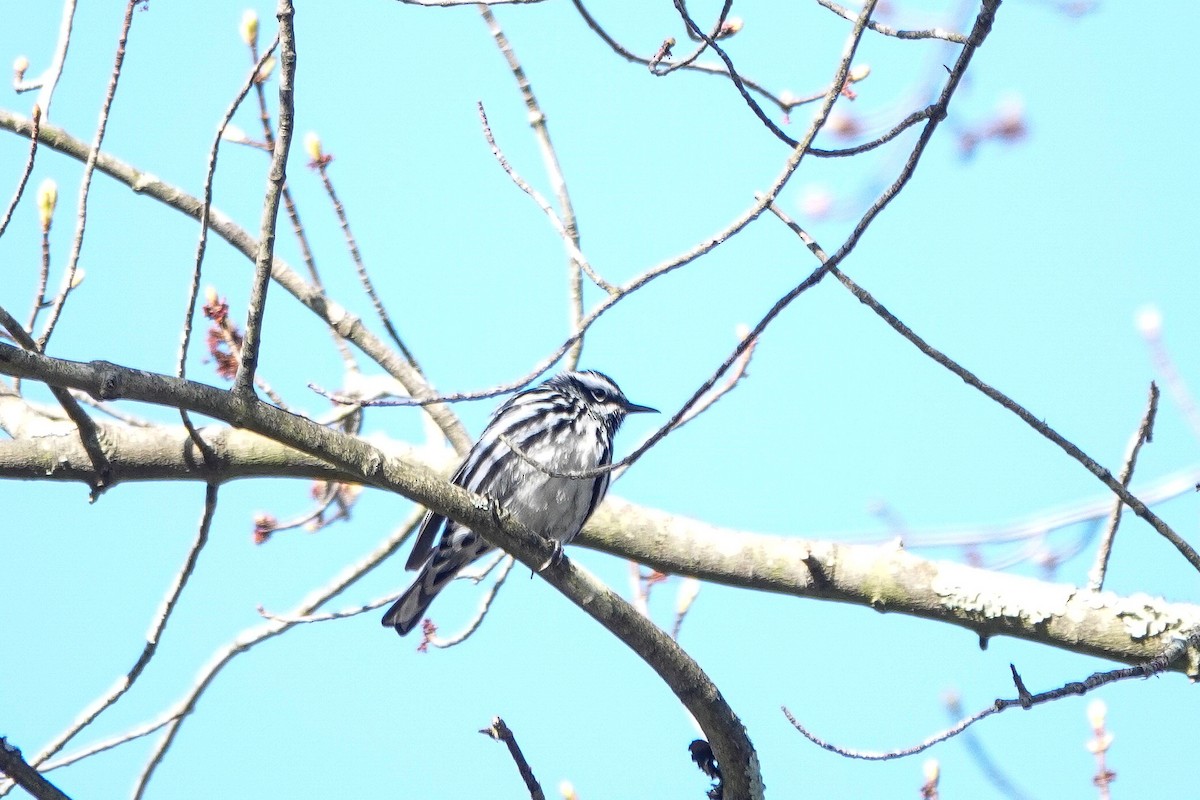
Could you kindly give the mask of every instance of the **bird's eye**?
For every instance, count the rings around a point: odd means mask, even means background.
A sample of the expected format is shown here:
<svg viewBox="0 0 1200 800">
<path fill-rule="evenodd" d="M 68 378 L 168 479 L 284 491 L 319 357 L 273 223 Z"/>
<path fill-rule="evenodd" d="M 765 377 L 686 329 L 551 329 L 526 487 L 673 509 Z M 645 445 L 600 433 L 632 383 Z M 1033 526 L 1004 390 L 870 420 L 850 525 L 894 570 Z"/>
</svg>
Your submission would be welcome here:
<svg viewBox="0 0 1200 800">
<path fill-rule="evenodd" d="M 598 403 L 605 403 L 609 398 L 609 394 L 604 388 L 594 388 L 589 390 L 593 400 Z"/>
</svg>

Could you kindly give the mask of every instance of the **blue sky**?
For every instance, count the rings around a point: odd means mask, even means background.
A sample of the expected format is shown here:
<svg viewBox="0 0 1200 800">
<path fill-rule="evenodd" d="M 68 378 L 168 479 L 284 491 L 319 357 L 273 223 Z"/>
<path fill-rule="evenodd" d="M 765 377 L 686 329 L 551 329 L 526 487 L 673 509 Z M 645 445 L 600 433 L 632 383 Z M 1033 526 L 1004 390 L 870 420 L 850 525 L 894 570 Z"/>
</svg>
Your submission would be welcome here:
<svg viewBox="0 0 1200 800">
<path fill-rule="evenodd" d="M 1163 44 L 1162 16 L 1111 1 L 1076 19 L 1047 3 L 1008 0 L 911 184 L 871 227 L 844 269 L 915 330 L 1115 470 L 1142 413 L 1154 367 L 1133 320 L 1142 307 L 1157 307 L 1182 380 L 1199 386 L 1195 216 L 1197 95 L 1181 48 Z M 483 629 L 461 648 L 424 655 L 378 626 L 378 613 L 303 628 L 242 655 L 213 683 L 151 784 L 149 797 L 308 797 L 524 796 L 504 749 L 474 732 L 499 714 L 511 724 L 547 791 L 569 778 L 583 797 L 700 797 L 706 784 L 685 753 L 695 733 L 678 703 L 647 667 L 549 588 L 517 569 Z M 513 80 L 476 12 L 379 2 L 298 6 L 297 132 L 318 131 L 371 274 L 406 340 L 441 390 L 474 390 L 524 374 L 567 334 L 563 248 L 544 218 L 496 166 L 479 130 L 474 104 L 482 100 L 507 159 L 545 193 L 551 192 Z M 648 453 L 613 489 L 630 500 L 739 530 L 870 542 L 895 534 L 872 510 L 885 503 L 913 533 L 1003 524 L 1104 494 L 1099 482 L 1012 416 L 918 353 L 831 280 L 796 301 L 766 333 L 745 382 L 711 411 Z M 1009 662 L 1037 692 L 1112 665 L 1001 638 L 982 653 L 967 631 L 846 606 L 705 585 L 680 638 L 748 725 L 772 797 L 917 797 L 923 757 L 880 764 L 843 761 L 794 734 L 778 710 L 784 704 L 817 733 L 854 749 L 908 746 L 949 724 L 942 696 L 956 689 L 969 710 L 1011 693 Z M 684 73 L 658 78 L 614 56 L 562 1 L 496 9 L 548 117 L 592 264 L 620 283 L 720 230 L 775 178 L 787 154 L 722 80 Z M 121 485 L 90 506 L 83 486 L 1 482 L 5 646 L 0 649 L 0 732 L 32 754 L 128 668 L 201 516 L 201 485 Z M 405 499 L 367 491 L 348 524 L 251 543 L 253 514 L 297 515 L 307 507 L 307 482 L 265 480 L 224 486 L 212 537 L 155 660 L 132 692 L 77 741 L 84 745 L 155 717 L 181 695 L 215 650 L 260 621 L 257 606 L 282 612 L 368 551 L 410 511 Z M 734 346 L 736 325 L 755 321 L 815 264 L 787 229 L 767 216 L 713 252 L 620 304 L 589 333 L 583 364 L 613 374 L 633 400 L 671 411 L 690 395 Z M 245 3 L 152 4 L 137 14 L 104 149 L 198 194 L 213 131 L 250 65 L 236 29 Z M 81 265 L 88 272 L 49 348 L 52 355 L 171 371 L 197 230 L 195 223 L 97 176 Z M 1155 796 L 1186 787 L 1197 696 L 1175 674 L 1107 688 L 1117 794 Z M 989 719 L 974 732 L 1029 798 L 1094 798 L 1084 698 Z M 744 74 L 799 95 L 824 87 L 849 25 L 812 2 L 777 9 L 734 5 L 747 27 L 727 44 Z M 780 199 L 830 252 L 899 167 L 911 137 L 861 159 L 805 162 Z M 850 110 L 876 135 L 927 100 L 954 48 L 866 36 L 857 61 L 873 67 Z M 319 414 L 327 405 L 306 384 L 340 385 L 340 362 L 313 319 L 281 291 L 271 292 L 261 372 L 298 407 Z M 90 140 L 119 30 L 120 8 L 83 4 L 50 121 Z M 1196 602 L 1196 574 L 1146 526 L 1127 519 L 1118 538 L 1108 588 Z M 370 319 L 332 213 L 298 146 L 289 173 L 330 295 Z M 26 315 L 40 252 L 35 209 L 25 202 L 0 244 L 0 305 Z M 74 798 L 122 796 L 134 782 L 152 743 L 146 738 L 51 775 Z M 254 230 L 267 168 L 262 152 L 223 145 L 214 203 Z M 1133 487 L 1197 463 L 1197 438 L 1165 392 L 1153 442 L 1143 452 Z M 50 57 L 59 21 L 55 3 L 5 8 L 0 55 L 28 54 L 35 75 Z M 590 9 L 628 46 L 646 54 L 680 28 L 667 4 Z M 44 149 L 30 184 L 54 177 L 61 189 L 51 248 L 59 268 L 70 246 L 79 164 Z M 929 752 L 943 763 L 943 797 L 1001 798 L 957 740 Z M 985 123 L 1012 97 L 1022 102 L 1029 135 L 1017 144 L 986 142 L 964 159 L 955 133 Z M 204 279 L 242 309 L 251 273 L 242 256 L 214 241 Z M 896 25 L 962 27 L 959 3 L 896 3 Z M 334 609 L 369 601 L 409 580 L 399 556 L 332 604 Z M 366 414 L 365 432 L 418 440 L 425 434 L 414 411 L 382 408 Z M 433 609 L 447 633 L 474 610 L 476 592 L 456 585 Z M 570 555 L 619 590 L 628 590 L 625 562 L 576 547 Z M 1197 500 L 1189 494 L 1158 509 L 1186 538 L 1196 541 Z M 0 137 L 0 185 L 15 185 L 27 146 L 12 135 Z M 803 199 L 815 189 L 832 193 L 841 214 L 804 220 Z M 1055 573 L 1061 582 L 1084 582 L 1091 548 Z M 632 418 L 620 439 L 626 450 L 652 430 L 655 419 Z M 654 618 L 669 626 L 674 583 L 655 593 Z M 458 407 L 477 434 L 493 401 Z M 197 346 L 188 369 L 199 380 L 219 382 Z M 298 266 L 297 246 L 283 226 L 278 252 Z M 26 114 L 33 95 L 7 93 L 3 106 Z M 1072 528 L 1048 542 L 1054 549 L 1085 533 Z M 256 5 L 267 40 L 274 9 Z M 798 135 L 809 116 L 799 109 L 787 130 Z M 256 130 L 250 104 L 235 121 Z M 962 559 L 950 548 L 920 555 Z"/>
</svg>

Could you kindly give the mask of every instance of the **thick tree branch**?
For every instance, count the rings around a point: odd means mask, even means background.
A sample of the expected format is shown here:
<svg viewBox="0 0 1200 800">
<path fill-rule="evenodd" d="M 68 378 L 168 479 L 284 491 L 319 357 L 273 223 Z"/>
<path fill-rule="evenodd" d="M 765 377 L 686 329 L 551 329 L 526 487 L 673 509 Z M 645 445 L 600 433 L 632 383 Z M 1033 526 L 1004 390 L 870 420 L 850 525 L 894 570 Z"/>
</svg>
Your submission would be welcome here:
<svg viewBox="0 0 1200 800">
<path fill-rule="evenodd" d="M 123 398 L 189 410 L 231 422 L 322 459 L 357 477 L 357 481 L 399 493 L 461 523 L 535 569 L 553 559 L 552 543 L 526 529 L 484 499 L 446 481 L 422 465 L 390 457 L 369 444 L 257 400 L 242 399 L 210 386 L 100 361 L 85 363 L 52 358 L 0 343 L 0 374 L 42 381 L 50 385 L 83 390 L 101 399 Z M 541 576 L 627 645 L 658 673 L 698 722 L 723 767 L 729 797 L 755 800 L 764 796 L 757 755 L 739 719 L 696 662 L 669 637 L 613 591 L 566 559 L 541 571 Z"/>
<path fill-rule="evenodd" d="M 588 524 L 577 543 L 676 574 L 691 575 L 722 584 L 863 605 L 962 626 L 983 636 L 1002 634 L 1126 663 L 1136 663 L 1154 656 L 1176 631 L 1200 621 L 1200 605 L 1167 603 L 1157 598 L 1100 593 L 914 556 L 891 545 L 851 545 L 725 529 L 610 497 Z M 265 476 L 351 481 L 359 478 L 320 459 L 248 431 L 211 426 L 202 431 L 217 457 L 215 470 L 208 468 L 182 426 L 140 428 L 101 423 L 102 434 L 112 448 L 113 482 L 148 480 L 195 480 L 217 482 Z M 21 438 L 0 442 L 0 478 L 90 481 L 90 464 L 69 421 L 39 416 L 19 398 L 0 394 L 0 425 Z M 392 458 L 425 465 L 444 477 L 452 467 L 449 450 L 371 440 Z M 1196 676 L 1197 653 L 1174 668 Z"/>
<path fill-rule="evenodd" d="M 246 430 L 214 425 L 199 429 L 215 460 L 207 466 L 202 453 L 184 427 L 177 425 L 130 426 L 123 423 L 95 422 L 98 432 L 113 457 L 108 471 L 112 484 L 135 481 L 186 480 L 220 484 L 239 479 L 259 477 L 287 477 L 353 483 L 357 477 L 322 460 Z M 73 424 L 57 409 L 31 404 L 0 387 L 0 427 L 14 437 L 10 440 L 0 439 L 0 479 L 70 481 L 90 483 L 96 479 L 95 470 Z M 445 475 L 451 467 L 451 454 L 446 446 L 414 446 L 396 441 L 371 441 L 394 458 L 419 462 Z"/>
<path fill-rule="evenodd" d="M 71 800 L 68 796 L 47 780 L 35 769 L 26 762 L 19 748 L 8 743 L 4 738 L 0 736 L 0 773 L 8 776 L 17 785 L 29 792 L 31 796 L 40 800 Z"/>
<path fill-rule="evenodd" d="M 984 638 L 1003 634 L 1124 663 L 1140 663 L 1158 656 L 1175 638 L 1200 623 L 1200 605 L 1166 601 L 1141 594 L 1126 597 L 965 566 L 954 562 L 923 560 L 894 545 L 859 545 L 762 535 L 720 528 L 660 511 L 638 507 L 615 498 L 604 504 L 585 528 L 577 542 L 651 566 L 666 573 L 687 575 L 740 587 L 863 605 L 881 612 L 897 612 L 965 627 Z M 1200 679 L 1200 650 L 1193 649 L 1171 668 Z"/>
</svg>

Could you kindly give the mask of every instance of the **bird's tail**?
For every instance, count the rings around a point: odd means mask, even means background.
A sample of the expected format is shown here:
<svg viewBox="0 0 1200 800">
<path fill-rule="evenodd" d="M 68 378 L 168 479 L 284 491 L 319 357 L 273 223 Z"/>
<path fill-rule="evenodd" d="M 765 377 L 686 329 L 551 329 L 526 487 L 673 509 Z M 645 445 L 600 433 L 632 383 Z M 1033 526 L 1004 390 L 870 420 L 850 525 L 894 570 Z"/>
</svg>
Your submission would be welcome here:
<svg viewBox="0 0 1200 800">
<path fill-rule="evenodd" d="M 443 544 L 424 565 L 413 584 L 397 599 L 382 619 L 382 624 L 393 628 L 403 637 L 420 624 L 427 609 L 439 592 L 469 563 L 480 555 L 482 551 L 469 547 L 453 547 Z"/>
<path fill-rule="evenodd" d="M 425 591 L 420 578 L 419 580 L 409 587 L 391 607 L 381 621 L 384 626 L 394 627 L 398 634 L 402 636 L 407 634 L 418 625 L 437 593 Z"/>
</svg>

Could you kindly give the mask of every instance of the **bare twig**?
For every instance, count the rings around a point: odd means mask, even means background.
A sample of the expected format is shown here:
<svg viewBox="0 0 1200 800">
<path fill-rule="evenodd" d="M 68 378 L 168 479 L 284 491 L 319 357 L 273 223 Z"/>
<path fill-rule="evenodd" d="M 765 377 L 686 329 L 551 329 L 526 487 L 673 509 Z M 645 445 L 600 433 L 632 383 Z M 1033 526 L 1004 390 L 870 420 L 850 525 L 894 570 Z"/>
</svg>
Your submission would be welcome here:
<svg viewBox="0 0 1200 800">
<path fill-rule="evenodd" d="M 1200 644 L 1200 628 L 1195 628 L 1178 637 L 1160 655 L 1148 661 L 1129 667 L 1094 673 L 1083 680 L 1071 682 L 1052 690 L 1035 694 L 1028 693 L 1015 668 L 1011 669 L 1018 696 L 1012 699 L 998 699 L 990 706 L 916 745 L 891 751 L 864 751 L 845 748 L 817 737 L 798 721 L 786 707 L 781 708 L 785 717 L 801 734 L 822 748 L 848 758 L 867 760 L 890 760 L 915 754 L 957 735 L 980 720 L 1014 707 L 1029 709 L 1034 706 L 1072 696 L 1079 696 L 1110 683 L 1136 678 L 1144 678 L 1164 672 L 1190 648 Z"/>
<path fill-rule="evenodd" d="M 944 532 L 937 531 L 905 530 L 903 534 L 904 546 L 909 549 L 976 545 L 981 543 L 996 544 L 1040 538 L 1059 530 L 1083 523 L 1096 521 L 1110 515 L 1113 501 L 1111 493 L 1106 491 L 1102 496 L 1060 507 L 1037 511 L 1026 518 L 1008 524 L 969 526 L 956 526 Z M 1137 496 L 1150 506 L 1193 491 L 1200 478 L 1200 466 L 1192 466 L 1169 474 L 1139 488 Z"/>
<path fill-rule="evenodd" d="M 1031 800 L 1010 778 L 1006 770 L 991 757 L 980 738 L 973 730 L 967 729 L 961 733 L 961 742 L 984 776 L 995 788 L 1000 795 L 1010 800 Z M 959 720 L 963 715 L 961 697 L 955 692 L 947 700 L 947 709 L 950 720 Z"/>
<path fill-rule="evenodd" d="M 37 201 L 41 225 L 41 263 L 38 278 L 38 282 L 25 329 L 31 333 L 35 328 L 38 316 L 45 306 L 45 296 L 48 286 L 51 260 L 50 232 L 52 227 L 54 211 L 57 203 L 57 185 L 50 179 L 46 179 L 38 189 Z"/>
<path fill-rule="evenodd" d="M 683 623 L 699 594 L 701 589 L 700 581 L 690 576 L 683 576 L 677 590 L 675 616 L 670 634 L 672 639 L 678 640 Z"/>
<path fill-rule="evenodd" d="M 875 139 L 853 147 L 831 150 L 816 148 L 809 148 L 809 153 L 815 157 L 830 158 L 835 158 L 852 156 L 867 152 L 880 146 L 895 138 L 912 126 L 924 120 L 929 119 L 936 113 L 937 107 L 932 105 L 911 114 L 887 132 Z"/>
<path fill-rule="evenodd" d="M 500 717 L 495 717 L 489 727 L 481 730 L 479 732 L 505 744 L 513 760 L 516 765 L 530 795 L 531 800 L 545 800 L 545 795 L 542 789 L 516 741 L 514 734 Z"/>
<path fill-rule="evenodd" d="M 394 602 L 399 597 L 399 593 L 393 593 L 361 605 L 327 613 L 298 615 L 278 614 L 268 611 L 262 606 L 258 606 L 258 613 L 265 619 L 292 625 L 299 624 L 307 624 L 351 618 L 377 609 Z"/>
<path fill-rule="evenodd" d="M 258 79 L 253 82 L 259 107 L 259 118 L 264 138 L 263 142 L 251 142 L 243 133 L 239 140 L 241 143 L 261 149 L 269 155 L 274 153 L 275 137 L 266 98 L 265 86 L 268 72 L 261 67 L 266 63 L 258 54 L 258 17 L 254 12 L 247 12 L 248 17 L 244 17 L 241 32 L 249 47 L 251 61 L 259 65 Z M 289 186 L 285 181 L 281 196 L 285 212 L 289 219 L 300 250 L 300 254 L 314 286 L 324 292 L 324 287 L 317 268 L 316 261 Z M 331 327 L 329 333 L 348 372 L 358 372 L 358 366 L 343 337 Z"/>
<path fill-rule="evenodd" d="M 732 6 L 732 0 L 725 0 L 716 20 L 710 30 L 708 39 L 699 35 L 685 22 L 685 31 L 691 40 L 699 43 L 692 53 L 679 60 L 661 69 L 652 66 L 652 71 L 658 75 L 665 75 L 678 69 L 685 68 L 690 65 L 709 48 L 709 41 L 719 38 Z M 681 0 L 677 7 L 686 17 L 686 3 Z"/>
<path fill-rule="evenodd" d="M 940 39 L 958 44 L 967 44 L 969 39 L 961 34 L 937 28 L 921 30 L 899 30 L 875 21 L 870 21 L 867 26 L 872 30 L 884 35 L 902 39 Z M 853 20 L 855 16 L 854 12 L 830 0 L 816 0 L 819 4 L 848 20 Z"/>
<path fill-rule="evenodd" d="M 1160 379 L 1165 385 L 1195 436 L 1200 439 L 1200 410 L 1197 406 L 1196 399 L 1188 387 L 1166 346 L 1163 336 L 1163 322 L 1161 312 L 1151 305 L 1139 311 L 1137 318 L 1138 327 L 1150 352 L 1151 359 Z"/>
<path fill-rule="evenodd" d="M 36 103 L 41 108 L 44 115 L 48 119 L 54 91 L 62 72 L 70 42 L 73 24 L 73 18 L 77 5 L 76 0 L 65 0 L 63 8 L 55 51 L 49 66 L 38 78 L 27 81 L 23 80 L 14 81 L 14 91 L 21 92 L 40 89 Z"/>
<path fill-rule="evenodd" d="M 92 176 L 96 167 L 123 63 L 134 10 L 140 0 L 128 0 L 116 51 L 113 67 L 100 113 L 98 127 L 86 160 L 80 186 L 75 236 L 65 271 L 61 288 L 57 294 L 44 330 L 37 340 L 40 352 L 44 350 L 61 314 L 68 295 L 74 286 L 86 226 L 88 201 Z M 43 108 L 43 113 L 48 113 L 47 103 L 39 103 Z M 65 58 L 65 44 L 62 51 Z"/>
<path fill-rule="evenodd" d="M 502 555 L 499 560 L 500 569 L 495 579 L 481 597 L 476 613 L 468 623 L 460 630 L 451 636 L 443 638 L 431 633 L 426 635 L 418 649 L 424 649 L 429 646 L 441 649 L 449 648 L 462 643 L 475 633 L 488 613 L 497 594 L 505 582 L 515 563 L 512 556 Z"/>
<path fill-rule="evenodd" d="M 31 118 L 32 122 L 32 132 L 30 136 L 30 148 L 23 171 L 13 196 L 0 222 L 0 237 L 3 235 L 22 196 L 34 166 L 38 143 L 38 131 L 42 117 L 41 107 L 35 105 L 32 110 Z"/>
<path fill-rule="evenodd" d="M 175 375 L 186 378 L 186 362 L 192 330 L 195 309 L 200 287 L 203 261 L 206 251 L 212 203 L 213 187 L 220 143 L 227 127 L 249 92 L 256 83 L 256 78 L 267 59 L 271 57 L 280 40 L 276 38 L 253 66 L 242 87 L 229 106 L 216 132 L 209 154 L 199 216 L 200 230 L 195 253 L 193 273 L 188 295 Z"/>
<path fill-rule="evenodd" d="M 574 238 L 567 229 L 558 214 L 540 192 L 526 181 L 510 164 L 494 138 L 483 103 L 479 101 L 477 108 L 483 133 L 495 159 L 517 187 L 529 196 L 541 209 L 562 238 L 570 256 L 583 270 L 594 283 L 611 295 L 618 294 L 620 290 L 607 282 L 595 272 L 577 244 L 577 234 Z"/>
<path fill-rule="evenodd" d="M 747 345 L 736 359 L 725 383 L 718 387 L 714 387 L 693 404 L 672 428 L 673 433 L 696 418 L 714 405 L 737 386 L 746 375 L 758 341 L 754 337 Z M 613 469 L 612 480 L 620 479 L 628 467 L 627 463 Z M 752 336 L 748 333 L 742 333 L 739 338 L 744 342 Z"/>
<path fill-rule="evenodd" d="M 216 508 L 218 488 L 216 484 L 209 484 L 206 488 L 204 508 L 196 536 L 174 581 L 167 593 L 146 637 L 146 641 L 142 651 L 129 671 L 115 682 L 107 692 L 90 704 L 70 726 L 42 749 L 32 763 L 36 766 L 44 763 L 58 752 L 103 712 L 112 706 L 130 689 L 154 656 L 165 628 L 193 572 L 200 553 L 207 542 Z"/>
<path fill-rule="evenodd" d="M 499 396 L 523 388 L 559 360 L 597 319 L 619 302 L 651 282 L 704 256 L 754 222 L 777 197 L 799 166 L 813 140 L 825 123 L 838 94 L 848 75 L 849 67 L 865 29 L 865 14 L 860 19 L 846 42 L 829 91 L 824 96 L 824 101 L 813 117 L 809 128 L 785 163 L 781 172 L 767 191 L 759 193 L 750 207 L 720 231 L 684 252 L 647 270 L 597 305 L 581 322 L 579 332 L 569 337 L 554 351 L 518 380 L 482 391 L 443 394 L 435 400 L 448 403 Z M 899 178 L 867 212 L 843 247 L 839 260 L 849 253 L 870 223 L 910 178 L 920 154 L 937 124 L 944 116 L 944 109 L 968 64 L 975 47 L 967 47 L 952 72 L 938 104 L 940 111 L 931 117 Z M 599 470 L 570 473 L 570 477 L 588 477 L 632 462 L 666 434 L 728 371 L 750 345 L 745 339 L 710 379 L 702 386 L 674 417 L 665 424 L 650 442 L 619 463 Z M 777 304 L 749 336 L 754 339 L 781 310 L 823 276 L 810 276 Z M 977 20 L 977 27 L 986 31 L 977 38 L 980 44 L 992 22 L 988 16 L 984 21 Z M 413 405 L 436 401 L 427 397 L 409 401 L 399 400 L 394 404 Z M 985 18 L 990 7 L 986 5 L 980 16 Z M 994 5 L 1000 0 L 987 0 Z"/>
<path fill-rule="evenodd" d="M 304 527 L 311 532 L 322 529 L 341 519 L 349 519 L 350 510 L 361 488 L 355 484 L 347 484 L 334 481 L 317 481 L 314 485 L 312 493 L 316 502 L 315 507 L 287 521 L 279 522 L 270 515 L 261 515 L 256 518 L 255 531 L 255 543 L 262 543 L 279 532 Z M 331 516 L 326 517 L 325 512 L 336 503 L 337 509 Z"/>
<path fill-rule="evenodd" d="M 336 192 L 328 173 L 328 166 L 332 158 L 318 152 L 309 165 L 318 171 L 324 188 L 330 199 L 342 230 L 360 282 L 372 305 L 390 337 L 413 368 L 420 374 L 421 368 L 414 355 L 405 344 L 394 325 L 368 274 L 356 240 L 351 230 L 345 209 Z"/>
<path fill-rule="evenodd" d="M 358 317 L 303 279 L 283 259 L 275 257 L 272 268 L 272 278 L 333 330 L 352 342 L 401 384 L 419 402 L 436 396 L 426 380 L 403 359 L 366 328 Z M 97 168 L 137 192 L 198 220 L 202 201 L 179 188 L 102 152 L 97 161 Z M 452 410 L 439 402 L 430 402 L 424 409 L 460 455 L 465 455 L 473 440 Z M 256 257 L 258 242 L 245 230 L 215 208 L 210 215 L 210 228 L 250 260 Z M 40 144 L 82 161 L 89 157 L 88 145 L 59 128 L 43 124 L 39 133 Z M 32 133 L 32 122 L 0 108 L 0 127 L 22 135 Z"/>
<path fill-rule="evenodd" d="M 630 62 L 647 66 L 657 74 L 665 74 L 670 70 L 658 71 L 658 66 L 676 42 L 672 39 L 664 43 L 655 54 L 649 57 L 643 57 L 631 51 L 616 41 L 590 13 L 580 0 L 572 0 L 585 23 L 594 32 L 618 55 Z M 801 98 L 790 97 L 790 93 L 777 94 L 770 91 L 754 80 L 742 76 L 742 80 L 746 87 L 773 104 L 785 113 L 796 107 L 821 100 L 826 96 L 826 90 Z M 721 77 L 730 77 L 727 68 L 723 65 L 719 66 L 706 64 L 688 63 L 681 65 L 683 69 Z"/>
<path fill-rule="evenodd" d="M 578 335 L 567 354 L 567 367 L 574 369 L 579 360 L 583 343 L 582 321 L 584 316 L 582 292 L 582 263 L 574 255 L 580 251 L 580 238 L 577 222 L 564 175 L 551 139 L 546 118 L 534 93 L 531 85 L 510 44 L 491 11 L 486 5 L 479 5 L 478 9 L 516 81 L 528 112 L 528 117 L 545 164 L 547 174 L 552 184 L 560 206 L 564 245 L 568 255 L 568 292 L 571 329 Z"/>
<path fill-rule="evenodd" d="M 1172 544 L 1196 570 L 1200 571 L 1200 554 L 1164 521 L 1148 508 L 1143 501 L 1133 495 L 1102 466 L 1076 446 L 1018 403 L 986 383 L 940 351 L 929 344 L 884 307 L 868 292 L 835 267 L 829 269 L 852 294 L 922 352 L 997 403 L 1014 414 L 1044 437 L 1054 443 L 1112 490 L 1114 494 Z"/>
<path fill-rule="evenodd" d="M 57 759 L 47 764 L 41 771 L 47 772 L 67 766 L 95 755 L 147 736 L 161 729 L 172 722 L 175 717 L 168 717 L 137 726 L 120 734 L 101 741 Z M 0 789 L 0 795 L 4 790 Z"/>
<path fill-rule="evenodd" d="M 268 49 L 253 67 L 241 89 L 229 106 L 216 132 L 209 154 L 199 218 L 200 228 L 195 254 L 193 271 L 187 299 L 176 368 L 176 375 L 181 378 L 186 377 L 186 363 L 193 326 L 195 309 L 200 289 L 203 261 L 206 251 L 212 203 L 213 186 L 220 143 L 226 129 L 252 86 L 256 86 L 256 79 L 263 65 L 279 43 L 278 35 Z M 212 466 L 213 459 L 210 449 L 205 443 L 186 410 L 180 409 L 181 420 L 207 463 Z"/>
<path fill-rule="evenodd" d="M 286 178 L 286 164 L 291 142 L 293 126 L 293 85 L 296 63 L 296 53 L 293 22 L 294 11 L 290 0 L 280 0 L 276 13 L 279 24 L 280 56 L 279 107 L 279 131 L 270 167 L 260 229 L 259 244 L 247 313 L 241 360 L 232 391 L 238 396 L 247 397 L 253 394 L 254 375 L 258 365 L 262 323 L 273 259 L 276 225 L 281 194 Z"/>
<path fill-rule="evenodd" d="M 764 125 L 779 139 L 793 149 L 800 143 L 785 132 L 772 120 L 766 114 L 752 95 L 741 76 L 737 72 L 730 57 L 716 42 L 714 37 L 702 31 L 688 13 L 683 0 L 674 0 L 675 6 L 691 35 L 702 38 L 708 47 L 712 48 L 725 64 L 730 78 L 748 106 Z M 866 0 L 863 10 L 859 17 L 858 27 L 868 23 L 878 0 Z M 835 84 L 839 93 L 844 85 L 845 77 L 843 83 Z"/>
<path fill-rule="evenodd" d="M 1118 478 L 1119 484 L 1128 489 L 1142 445 L 1151 442 L 1159 397 L 1159 389 L 1155 383 L 1151 381 L 1146 411 L 1138 428 L 1130 442 L 1125 461 Z M 1089 574 L 1089 588 L 1094 592 L 1102 589 L 1113 544 L 1122 514 L 1123 503 L 1119 498 L 1115 503 L 1105 530 L 1101 537 L 1093 567 Z"/>
<path fill-rule="evenodd" d="M 243 19 L 241 32 L 249 48 L 250 59 L 256 66 L 254 87 L 259 109 L 259 119 L 264 139 L 261 143 L 245 140 L 246 144 L 257 146 L 269 155 L 275 152 L 276 140 L 266 96 L 266 83 L 271 70 L 266 66 L 268 59 L 258 53 L 258 20 L 256 12 L 248 11 L 249 19 Z M 310 243 L 286 180 L 281 191 L 281 200 L 290 221 L 300 249 L 301 257 L 315 286 L 323 288 Z M 268 51 L 268 55 L 278 41 L 278 33 L 275 42 Z"/>
<path fill-rule="evenodd" d="M 1107 766 L 1107 752 L 1111 748 L 1114 737 L 1106 728 L 1107 707 L 1103 700 L 1096 699 L 1089 706 L 1087 712 L 1093 737 L 1087 744 L 1088 749 L 1094 754 L 1097 772 L 1093 778 L 1093 784 L 1097 787 L 1099 800 L 1111 800 L 1110 784 L 1116 779 L 1116 774 Z"/>
<path fill-rule="evenodd" d="M 144 796 L 148 783 L 177 736 L 182 725 L 195 709 L 201 697 L 224 668 L 236 657 L 263 642 L 290 630 L 322 606 L 372 570 L 401 547 L 424 516 L 424 509 L 416 509 L 399 528 L 363 559 L 347 567 L 329 583 L 311 592 L 287 615 L 244 630 L 233 641 L 217 650 L 194 684 L 174 707 L 163 716 L 169 720 L 166 733 L 155 745 L 135 788 L 134 797 L 138 800 Z"/>
<path fill-rule="evenodd" d="M 72 390 L 71 395 L 80 403 L 91 407 L 129 426 L 136 428 L 147 428 L 159 424 L 115 408 L 112 404 L 99 401 L 83 393 Z"/>
</svg>

